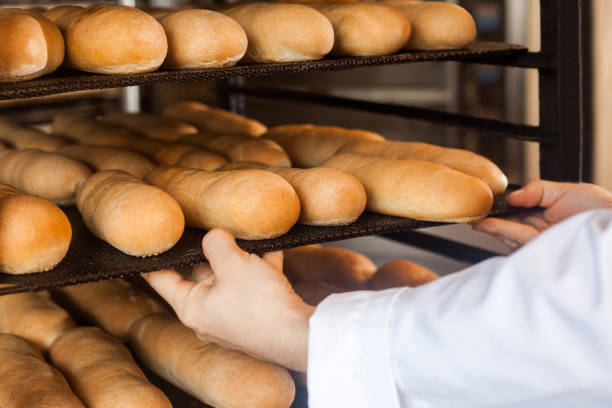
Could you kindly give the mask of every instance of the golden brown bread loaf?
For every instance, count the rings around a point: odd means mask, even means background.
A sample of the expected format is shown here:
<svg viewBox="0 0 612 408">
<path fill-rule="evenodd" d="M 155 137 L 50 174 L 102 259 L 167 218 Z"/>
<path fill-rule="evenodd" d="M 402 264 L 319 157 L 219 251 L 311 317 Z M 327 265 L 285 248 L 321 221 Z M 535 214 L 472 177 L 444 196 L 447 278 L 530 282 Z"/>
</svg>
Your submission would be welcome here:
<svg viewBox="0 0 612 408">
<path fill-rule="evenodd" d="M 49 299 L 49 295 L 45 293 L 24 292 L 16 294 L 0 296 L 0 333 L 13 334 L 28 340 L 42 351 L 47 351 L 53 342 L 60 334 L 76 325 L 68 313 Z"/>
<path fill-rule="evenodd" d="M 62 113 L 54 117 L 52 127 L 53 133 L 64 136 L 83 144 L 117 147 L 122 147 L 130 145 L 134 145 L 143 138 L 136 133 L 123 127 L 104 122 L 78 114 Z"/>
<path fill-rule="evenodd" d="M 79 144 L 72 144 L 60 148 L 57 152 L 84 162 L 96 171 L 113 170 L 121 170 L 135 177 L 140 178 L 144 177 L 144 175 L 155 167 L 152 162 L 140 154 L 129 151 L 111 147 Z"/>
<path fill-rule="evenodd" d="M 8 186 L 0 185 L 0 271 L 13 274 L 21 274 L 45 271 L 53 268 L 63 259 L 67 252 L 71 241 L 72 235 L 71 225 L 63 211 L 50 202 L 41 198 L 22 194 Z"/>
<path fill-rule="evenodd" d="M 185 122 L 157 115 L 146 113 L 125 113 L 117 112 L 103 116 L 101 121 L 128 128 L 137 133 L 144 135 L 149 138 L 172 142 L 176 141 L 185 136 L 198 133 L 198 128 Z"/>
<path fill-rule="evenodd" d="M 441 1 L 390 0 L 383 0 L 383 3 L 395 7 L 406 15 L 412 26 L 412 34 L 405 48 L 416 50 L 430 50 L 463 48 L 470 44 L 476 37 L 476 25 L 471 15 L 463 8 L 457 5 Z"/>
<path fill-rule="evenodd" d="M 368 2 L 315 2 L 306 4 L 316 9 L 325 15 L 332 24 L 334 31 L 334 44 L 331 54 L 342 56 L 371 56 L 392 54 L 404 47 L 410 37 L 411 31 L 410 23 L 404 14 L 395 8 L 380 3 Z"/>
<path fill-rule="evenodd" d="M 334 156 L 324 163 L 324 167 L 332 167 L 344 170 L 356 176 L 364 185 L 367 195 L 367 209 L 384 214 L 430 221 L 451 222 L 469 222 L 486 216 L 493 205 L 493 196 L 489 187 L 481 180 L 436 163 L 417 160 L 398 160 L 386 159 L 355 153 L 343 153 Z"/>
<path fill-rule="evenodd" d="M 2 38 L 2 47 L 0 47 L 0 83 L 23 81 L 39 77 L 45 74 L 55 71 L 61 64 L 64 58 L 64 40 L 60 31 L 49 19 L 40 14 L 31 12 L 26 10 L 5 8 L 0 10 L 0 38 Z"/>
<path fill-rule="evenodd" d="M 188 9 L 169 13 L 158 19 L 165 31 L 168 41 L 168 53 L 163 65 L 170 69 L 196 69 L 233 66 L 245 55 L 248 43 L 246 34 L 241 26 L 234 20 L 222 14 L 210 10 L 194 9 Z"/>
<path fill-rule="evenodd" d="M 15 124 L 8 120 L 0 118 L 0 140 L 8 143 L 18 149 L 33 149 L 45 151 L 54 152 L 60 147 L 69 143 L 69 141 L 56 135 L 51 135 L 31 127 L 21 126 Z"/>
<path fill-rule="evenodd" d="M 2 381 L 0 388 L 0 407 L 5 408 L 85 408 L 79 400 L 72 392 L 67 382 L 58 370 L 46 363 L 41 352 L 34 345 L 19 337 L 8 334 L 0 334 L 0 377 Z"/>
<path fill-rule="evenodd" d="M 80 6 L 70 5 L 60 5 L 47 10 L 42 14 L 49 19 L 54 22 L 56 22 L 60 19 L 70 14 L 81 14 L 84 10 L 84 8 Z"/>
<path fill-rule="evenodd" d="M 300 281 L 322 282 L 342 288 L 353 290 L 362 289 L 367 281 L 376 271 L 376 265 L 365 255 L 345 249 L 333 247 L 323 247 L 319 245 L 308 245 L 284 251 L 284 272 L 291 281 L 296 283 Z"/>
<path fill-rule="evenodd" d="M 61 29 L 64 36 L 66 47 L 66 55 L 65 64 L 70 67 L 89 72 L 105 74 L 123 74 L 153 71 L 159 67 L 165 59 L 167 51 L 167 42 L 163 27 L 150 15 L 136 8 L 116 5 L 108 5 L 85 8 L 80 10 L 69 9 L 64 13 L 47 13 Z"/>
<path fill-rule="evenodd" d="M 55 291 L 59 301 L 75 315 L 102 328 L 114 336 L 126 340 L 131 325 L 139 319 L 150 314 L 167 312 L 166 307 L 160 302 L 129 283 L 122 279 L 112 279 L 60 288 Z"/>
<path fill-rule="evenodd" d="M 336 152 L 343 145 L 353 141 L 366 140 L 374 140 L 381 141 L 385 139 L 377 133 L 362 130 L 346 129 L 338 127 L 328 126 L 317 126 L 309 124 L 295 124 L 293 125 L 282 125 L 271 128 L 265 133 L 263 137 L 271 139 L 275 141 L 285 149 L 294 165 L 298 167 L 313 167 L 320 166 Z"/>
<path fill-rule="evenodd" d="M 52 362 L 66 377 L 76 395 L 90 408 L 120 407 L 125 408 L 173 408 L 166 396 L 156 387 L 149 382 L 142 371 L 135 362 L 127 348 L 117 339 L 95 327 L 78 327 L 69 330 L 60 336 L 53 344 L 49 353 Z"/>
<path fill-rule="evenodd" d="M 339 149 L 337 153 L 361 153 L 389 159 L 406 159 L 427 161 L 440 164 L 461 172 L 481 179 L 490 187 L 494 195 L 502 193 L 507 189 L 508 180 L 504 173 L 490 160 L 482 156 L 467 150 L 461 149 L 447 148 L 430 144 L 418 142 L 388 141 L 381 142 L 371 141 L 351 142 Z"/>
<path fill-rule="evenodd" d="M 220 228 L 225 229 L 238 238 L 245 239 L 261 239 L 272 238 L 286 233 L 298 220 L 300 209 L 298 197 L 291 185 L 281 177 L 266 171 L 254 170 L 208 172 L 199 170 L 176 167 L 160 167 L 145 175 L 145 181 L 163 189 L 172 195 L 182 207 L 188 226 L 205 229 Z"/>
<path fill-rule="evenodd" d="M 110 170 L 96 173 L 87 179 L 78 192 L 76 198 L 76 205 L 83 218 L 84 222 L 92 233 L 128 255 L 146 256 L 159 254 L 173 247 L 182 235 L 184 228 L 184 217 L 179 205 L 169 194 L 158 188 L 146 184 L 139 179 L 117 170 Z"/>
<path fill-rule="evenodd" d="M 312 306 L 316 306 L 326 298 L 331 295 L 337 293 L 341 293 L 349 291 L 349 290 L 321 281 L 300 281 L 292 285 L 292 286 L 297 295 L 307 304 Z M 306 385 L 306 381 L 301 381 L 302 384 Z"/>
<path fill-rule="evenodd" d="M 164 110 L 163 115 L 179 120 L 190 123 L 199 129 L 204 132 L 227 133 L 234 133 L 257 137 L 266 132 L 267 127 L 258 121 L 225 110 L 213 108 L 201 103 L 194 101 L 178 101 L 167 106 Z"/>
<path fill-rule="evenodd" d="M 24 150 L 2 149 L 0 153 L 0 183 L 12 186 L 25 193 L 38 196 L 59 204 L 68 204 L 74 201 L 75 193 L 78 188 L 91 173 L 87 166 L 69 157 L 59 154 L 34 150 Z"/>
<path fill-rule="evenodd" d="M 165 315 L 151 315 L 138 320 L 130 330 L 130 345 L 135 354 L 153 371 L 168 381 L 204 402 L 219 408 L 288 408 L 294 399 L 295 386 L 287 370 L 277 365 L 253 358 L 241 352 L 226 349 L 213 343 L 205 342 L 198 339 L 193 331 L 183 325 L 175 318 Z"/>
<path fill-rule="evenodd" d="M 334 33 L 332 25 L 324 15 L 312 8 L 299 4 L 242 3 L 224 10 L 223 13 L 236 20 L 245 31 L 248 39 L 248 48 L 244 59 L 256 62 L 290 62 L 316 60 L 322 58 L 331 51 L 334 41 Z"/>
<path fill-rule="evenodd" d="M 376 272 L 367 282 L 367 289 L 372 290 L 381 290 L 390 288 L 407 286 L 412 287 L 417 287 L 423 285 L 439 278 L 437 274 L 425 267 L 413 262 L 405 260 L 395 260 L 382 265 Z"/>
<path fill-rule="evenodd" d="M 176 143 L 172 143 L 165 146 L 156 152 L 155 159 L 158 164 L 165 165 L 173 165 L 183 167 L 193 168 L 210 171 L 215 170 L 227 163 L 227 159 L 220 155 L 205 149 L 200 149 L 188 144 Z"/>
</svg>

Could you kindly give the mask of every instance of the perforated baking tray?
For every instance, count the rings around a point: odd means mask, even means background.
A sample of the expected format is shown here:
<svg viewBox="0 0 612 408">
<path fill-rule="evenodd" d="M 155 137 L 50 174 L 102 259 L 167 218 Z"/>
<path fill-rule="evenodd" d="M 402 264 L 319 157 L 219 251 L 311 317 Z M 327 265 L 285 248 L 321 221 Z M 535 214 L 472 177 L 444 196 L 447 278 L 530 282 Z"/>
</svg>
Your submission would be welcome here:
<svg viewBox="0 0 612 408">
<path fill-rule="evenodd" d="M 526 53 L 527 49 L 517 45 L 495 42 L 476 41 L 466 49 L 410 52 L 384 56 L 370 57 L 326 58 L 322 60 L 296 63 L 242 64 L 233 67 L 175 71 L 161 70 L 150 73 L 123 75 L 98 75 L 65 69 L 61 69 L 54 73 L 35 80 L 11 84 L 0 84 L 0 99 L 14 99 L 49 95 L 84 90 L 111 88 L 161 83 L 224 79 L 237 76 L 248 77 L 315 71 L 342 70 L 366 66 L 417 62 L 468 59 L 473 61 L 517 56 Z"/>
</svg>

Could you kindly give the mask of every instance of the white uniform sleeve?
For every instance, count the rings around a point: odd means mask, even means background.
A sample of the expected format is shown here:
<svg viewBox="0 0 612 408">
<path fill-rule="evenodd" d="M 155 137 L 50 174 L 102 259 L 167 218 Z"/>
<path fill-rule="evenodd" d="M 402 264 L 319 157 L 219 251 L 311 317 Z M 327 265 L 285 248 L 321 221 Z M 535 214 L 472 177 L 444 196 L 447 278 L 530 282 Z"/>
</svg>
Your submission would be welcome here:
<svg viewBox="0 0 612 408">
<path fill-rule="evenodd" d="M 580 214 L 550 229 L 509 257 L 494 258 L 416 289 L 402 288 L 378 292 L 364 291 L 331 296 L 319 305 L 311 319 L 308 358 L 309 408 L 416 407 L 496 407 L 542 408 L 547 407 L 612 407 L 612 210 L 600 210 Z"/>
</svg>

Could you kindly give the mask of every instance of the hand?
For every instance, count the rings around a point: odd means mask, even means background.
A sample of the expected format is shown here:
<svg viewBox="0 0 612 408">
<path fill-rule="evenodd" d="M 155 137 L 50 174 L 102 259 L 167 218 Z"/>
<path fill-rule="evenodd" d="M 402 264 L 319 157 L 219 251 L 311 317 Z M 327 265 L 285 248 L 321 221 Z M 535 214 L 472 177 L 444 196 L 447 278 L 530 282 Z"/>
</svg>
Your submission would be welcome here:
<svg viewBox="0 0 612 408">
<path fill-rule="evenodd" d="M 185 280 L 175 270 L 166 270 L 142 275 L 148 282 L 173 308 L 182 322 L 195 331 L 199 338 L 245 352 L 255 357 L 267 360 L 297 371 L 306 372 L 309 319 L 315 309 L 305 304 L 293 290 L 282 272 L 283 254 L 279 252 L 267 253 L 262 257 L 244 252 L 236 244 L 233 237 L 225 231 L 217 229 L 207 233 L 203 240 L 203 251 L 210 264 L 195 265 L 193 272 L 193 281 Z"/>
<path fill-rule="evenodd" d="M 544 230 L 553 225 L 581 212 L 598 208 L 612 208 L 612 193 L 596 185 L 585 183 L 580 184 L 555 182 L 540 180 L 532 180 L 523 188 L 508 195 L 507 200 L 511 206 L 531 208 L 539 206 L 545 208 L 543 211 L 528 214 L 522 217 L 517 217 L 509 219 L 487 218 L 475 224 L 473 229 L 491 234 L 510 246 L 516 247 L 524 244 L 536 237 Z"/>
</svg>

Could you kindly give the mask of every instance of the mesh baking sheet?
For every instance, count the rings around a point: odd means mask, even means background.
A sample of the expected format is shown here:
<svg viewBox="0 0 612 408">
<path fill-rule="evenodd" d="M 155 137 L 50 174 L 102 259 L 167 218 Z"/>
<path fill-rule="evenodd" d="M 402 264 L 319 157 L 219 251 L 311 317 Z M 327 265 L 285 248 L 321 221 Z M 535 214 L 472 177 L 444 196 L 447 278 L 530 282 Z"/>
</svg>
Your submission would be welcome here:
<svg viewBox="0 0 612 408">
<path fill-rule="evenodd" d="M 0 295 L 26 291 L 34 291 L 111 278 L 132 276 L 142 273 L 165 269 L 184 267 L 205 261 L 201 247 L 201 241 L 205 231 L 199 229 L 187 228 L 178 243 L 170 250 L 160 255 L 142 258 L 127 255 L 91 234 L 86 228 L 76 207 L 72 206 L 63 208 L 72 224 L 73 238 L 67 256 L 52 270 L 47 272 L 19 275 L 0 273 Z M 421 221 L 366 212 L 354 223 L 342 226 L 322 227 L 296 225 L 286 234 L 277 238 L 255 241 L 237 240 L 238 245 L 248 252 L 259 253 L 290 248 L 314 243 L 327 242 L 377 234 L 381 235 L 440 225 L 440 223 Z M 492 214 L 500 214 L 508 211 L 503 197 L 497 197 Z"/>
<path fill-rule="evenodd" d="M 466 58 L 484 60 L 488 58 L 511 57 L 525 53 L 527 49 L 521 46 L 497 42 L 476 41 L 465 49 L 410 52 L 385 56 L 367 57 L 327 58 L 322 60 L 296 63 L 244 64 L 231 67 L 173 71 L 161 70 L 149 73 L 122 75 L 98 75 L 65 69 L 61 69 L 54 73 L 35 80 L 11 84 L 0 84 L 0 99 L 14 99 L 49 95 L 83 90 L 121 87 L 161 83 L 224 79 L 237 76 L 250 77 L 311 71 L 342 70 L 366 66 L 416 62 L 450 60 L 460 60 Z"/>
</svg>

